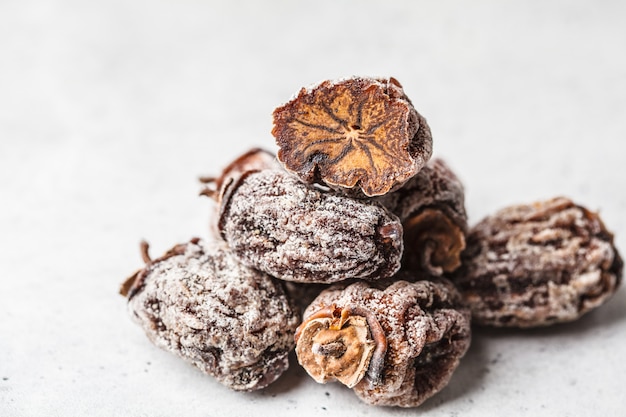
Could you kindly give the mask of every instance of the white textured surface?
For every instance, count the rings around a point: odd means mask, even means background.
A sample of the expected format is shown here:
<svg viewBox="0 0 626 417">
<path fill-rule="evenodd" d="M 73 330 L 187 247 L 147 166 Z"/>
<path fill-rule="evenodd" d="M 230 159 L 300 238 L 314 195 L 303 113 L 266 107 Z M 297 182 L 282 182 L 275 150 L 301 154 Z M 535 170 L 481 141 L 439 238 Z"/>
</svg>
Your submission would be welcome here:
<svg viewBox="0 0 626 417">
<path fill-rule="evenodd" d="M 599 209 L 622 251 L 626 250 L 626 145 L 626 3 L 619 1 L 478 1 L 471 4 L 449 1 L 231 1 L 133 1 L 0 1 L 0 371 L 0 416 L 127 416 L 355 415 L 414 415 L 415 410 L 378 409 L 361 404 L 351 392 L 336 385 L 317 385 L 295 366 L 267 391 L 250 394 L 232 393 L 171 355 L 154 348 L 127 315 L 124 299 L 116 294 L 118 285 L 141 264 L 137 242 L 146 237 L 157 254 L 195 235 L 208 236 L 209 201 L 197 197 L 199 174 L 216 174 L 229 159 L 253 146 L 273 147 L 270 112 L 300 88 L 322 79 L 356 75 L 395 76 L 433 129 L 435 155 L 445 158 L 466 184 L 467 207 L 473 223 L 502 206 L 563 194 L 593 209 Z M 470 351 L 447 388 L 420 408 L 422 416 L 530 415 L 535 416 L 623 415 L 626 331 L 626 292 L 623 287 L 608 304 L 575 323 L 533 331 L 477 331 Z"/>
</svg>

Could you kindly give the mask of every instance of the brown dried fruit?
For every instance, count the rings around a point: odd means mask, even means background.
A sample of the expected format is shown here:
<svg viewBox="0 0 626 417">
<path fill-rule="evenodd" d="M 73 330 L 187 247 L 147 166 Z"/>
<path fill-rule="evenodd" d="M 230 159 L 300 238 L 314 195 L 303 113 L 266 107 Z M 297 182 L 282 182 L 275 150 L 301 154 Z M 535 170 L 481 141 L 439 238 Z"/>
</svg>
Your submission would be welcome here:
<svg viewBox="0 0 626 417">
<path fill-rule="evenodd" d="M 294 172 L 307 183 L 321 182 L 335 189 L 345 190 L 359 187 L 366 196 L 382 195 L 404 183 L 421 169 L 432 155 L 432 140 L 430 130 L 424 118 L 416 112 L 398 81 L 393 78 L 385 79 L 356 77 L 337 81 L 326 81 L 308 89 L 303 88 L 295 98 L 274 111 L 274 127 L 272 131 L 280 148 L 278 158 L 288 170 Z"/>
<path fill-rule="evenodd" d="M 623 269 L 623 262 L 613 243 L 613 236 L 606 228 L 597 214 L 575 204 L 567 198 L 561 197 L 528 205 L 519 205 L 508 207 L 484 219 L 469 232 L 467 249 L 463 255 L 463 266 L 455 274 L 454 280 L 470 304 L 475 322 L 483 325 L 521 327 L 534 327 L 575 320 L 585 313 L 605 302 L 616 290 L 621 281 Z"/>
<path fill-rule="evenodd" d="M 199 194 L 212 198 L 217 203 L 212 208 L 209 220 L 211 237 L 215 239 L 220 239 L 220 233 L 218 229 L 218 221 L 220 205 L 224 193 L 233 182 L 246 172 L 253 170 L 276 169 L 283 169 L 275 155 L 266 150 L 258 148 L 253 148 L 238 157 L 223 169 L 221 175 L 217 177 L 201 177 L 199 181 L 206 186 Z"/>
<path fill-rule="evenodd" d="M 188 243 L 176 246 L 159 259 L 150 260 L 145 245 L 144 258 L 148 262 L 145 268 L 139 271 L 123 284 L 122 293 L 128 296 L 129 312 L 155 345 L 175 354 L 234 390 L 249 391 L 263 388 L 278 378 L 288 367 L 288 353 L 294 346 L 293 337 L 300 318 L 290 305 L 283 291 L 282 283 L 261 272 L 242 266 L 223 244 L 206 244 L 194 239 Z"/>
<path fill-rule="evenodd" d="M 461 296 L 451 283 L 445 280 L 408 282 L 402 278 L 414 278 L 402 273 L 393 279 L 371 283 L 359 282 L 350 285 L 338 284 L 322 292 L 305 311 L 304 320 L 296 334 L 296 352 L 299 361 L 316 381 L 324 382 L 336 379 L 352 388 L 361 400 L 369 404 L 406 407 L 415 407 L 442 389 L 448 382 L 460 359 L 469 347 L 471 335 L 469 310 L 462 303 Z M 342 357 L 341 351 L 352 353 Z"/>
<path fill-rule="evenodd" d="M 399 217 L 403 224 L 404 234 L 404 249 L 403 266 L 424 278 L 431 276 L 437 276 L 454 271 L 460 266 L 460 256 L 465 246 L 465 236 L 468 230 L 467 219 L 464 203 L 464 187 L 452 170 L 440 159 L 435 159 L 428 162 L 424 168 L 401 188 L 376 199 L 384 206 Z"/>
<path fill-rule="evenodd" d="M 399 269 L 402 252 L 402 228 L 398 219 L 379 205 L 361 200 L 355 200 L 304 184 L 295 177 L 281 170 L 248 171 L 225 192 L 221 208 L 219 226 L 222 236 L 237 256 L 246 264 L 287 281 L 329 283 L 354 278 L 374 280 L 391 276 Z"/>
</svg>

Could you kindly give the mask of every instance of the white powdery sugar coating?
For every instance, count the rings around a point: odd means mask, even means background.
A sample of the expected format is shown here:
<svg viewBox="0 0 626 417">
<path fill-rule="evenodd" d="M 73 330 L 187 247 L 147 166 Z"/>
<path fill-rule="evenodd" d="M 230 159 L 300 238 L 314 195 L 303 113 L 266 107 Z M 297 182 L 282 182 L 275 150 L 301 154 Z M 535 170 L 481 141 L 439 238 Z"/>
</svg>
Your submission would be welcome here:
<svg viewBox="0 0 626 417">
<path fill-rule="evenodd" d="M 248 391 L 262 388 L 275 380 L 288 366 L 287 356 L 294 344 L 293 337 L 299 318 L 297 312 L 289 304 L 280 282 L 261 272 L 253 270 L 240 264 L 223 244 L 209 244 L 192 242 L 179 246 L 179 253 L 159 259 L 150 264 L 139 275 L 140 285 L 129 299 L 129 310 L 137 322 L 142 326 L 150 340 L 158 346 L 176 354 L 232 389 Z"/>
<path fill-rule="evenodd" d="M 405 407 L 416 407 L 441 390 L 448 382 L 468 348 L 471 341 L 470 312 L 463 304 L 460 295 L 451 283 L 444 280 L 409 282 L 401 278 L 410 278 L 402 273 L 393 279 L 382 282 L 358 282 L 350 285 L 338 284 L 322 292 L 305 311 L 304 320 L 316 312 L 333 305 L 339 308 L 359 308 L 373 313 L 385 333 L 387 345 L 382 378 L 379 384 L 374 384 L 366 377 L 353 388 L 358 397 L 368 404 Z"/>
<path fill-rule="evenodd" d="M 471 306 L 474 319 L 482 325 L 521 327 L 534 327 L 575 320 L 590 310 L 603 304 L 616 290 L 621 281 L 623 264 L 620 256 L 613 244 L 613 238 L 597 215 L 565 198 L 556 198 L 547 201 L 508 207 L 483 220 L 472 229 L 468 238 L 468 247 L 464 256 L 464 265 L 455 275 L 454 279 Z"/>
<path fill-rule="evenodd" d="M 235 254 L 246 264 L 288 281 L 329 283 L 351 278 L 378 279 L 393 275 L 399 268 L 403 248 L 401 224 L 397 218 L 379 205 L 358 201 L 304 184 L 291 174 L 275 169 L 248 173 L 232 186 L 232 191 L 225 194 L 220 217 L 220 227 L 222 235 Z"/>
<path fill-rule="evenodd" d="M 228 186 L 246 172 L 251 170 L 274 169 L 281 169 L 281 166 L 276 157 L 275 154 L 260 148 L 253 148 L 238 157 L 225 167 L 219 176 L 214 178 L 210 177 L 200 181 L 207 185 L 201 194 L 212 198 L 214 203 L 209 213 L 209 229 L 210 237 L 214 239 L 220 239 L 220 233 L 218 229 L 218 222 L 220 205 L 224 192 L 228 191 Z"/>
</svg>

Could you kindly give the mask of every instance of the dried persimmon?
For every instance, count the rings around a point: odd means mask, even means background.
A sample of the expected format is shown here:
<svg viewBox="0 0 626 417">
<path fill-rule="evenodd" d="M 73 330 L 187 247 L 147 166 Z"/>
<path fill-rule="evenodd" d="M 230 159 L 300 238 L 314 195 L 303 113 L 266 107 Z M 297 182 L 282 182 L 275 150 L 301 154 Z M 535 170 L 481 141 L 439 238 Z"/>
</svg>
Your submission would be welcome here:
<svg viewBox="0 0 626 417">
<path fill-rule="evenodd" d="M 326 184 L 332 188 L 342 190 L 359 190 L 367 196 L 382 195 L 400 186 L 418 172 L 432 155 L 432 140 L 429 128 L 424 118 L 417 113 L 398 82 L 394 78 L 384 79 L 355 77 L 338 81 L 325 81 L 309 89 L 302 89 L 295 98 L 274 111 L 274 127 L 272 131 L 280 148 L 278 158 L 288 170 L 294 172 L 305 182 Z"/>
</svg>

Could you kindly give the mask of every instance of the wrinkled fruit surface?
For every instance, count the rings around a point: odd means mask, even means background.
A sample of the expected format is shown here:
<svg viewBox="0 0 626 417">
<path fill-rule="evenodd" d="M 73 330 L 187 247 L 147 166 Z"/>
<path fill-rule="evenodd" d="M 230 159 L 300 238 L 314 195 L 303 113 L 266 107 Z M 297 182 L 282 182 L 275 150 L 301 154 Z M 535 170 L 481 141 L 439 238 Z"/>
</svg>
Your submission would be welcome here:
<svg viewBox="0 0 626 417">
<path fill-rule="evenodd" d="M 263 273 L 241 265 L 224 245 L 208 244 L 195 240 L 186 244 L 178 245 L 165 256 L 149 264 L 136 274 L 134 286 L 129 295 L 128 307 L 132 316 L 155 345 L 175 354 L 234 390 L 250 391 L 265 387 L 281 375 L 288 367 L 288 353 L 294 346 L 293 337 L 299 321 L 298 315 L 288 302 L 280 282 Z"/>
<path fill-rule="evenodd" d="M 348 285 L 341 283 L 323 291 L 304 312 L 304 324 L 311 323 L 328 332 L 332 327 L 316 319 L 326 317 L 322 312 L 329 308 L 352 311 L 357 318 L 372 316 L 366 320 L 369 328 L 370 337 L 337 334 L 336 338 L 346 345 L 348 341 L 365 346 L 354 350 L 368 355 L 366 343 L 380 339 L 374 325 L 379 325 L 385 342 L 384 351 L 379 364 L 374 352 L 371 357 L 368 369 L 352 368 L 363 376 L 353 389 L 360 399 L 369 404 L 406 407 L 416 407 L 442 389 L 447 383 L 469 346 L 471 337 L 469 309 L 464 307 L 460 294 L 448 280 L 408 282 L 403 273 L 391 280 L 372 282 L 359 282 Z M 298 359 L 313 360 L 323 365 L 326 356 L 315 351 L 311 337 L 298 340 L 296 351 L 307 351 L 308 355 L 299 354 Z M 331 362 L 335 369 L 339 368 L 336 360 Z M 348 329 L 351 324 L 347 323 L 340 330 Z M 311 356 L 323 356 L 317 360 Z M 376 371 L 372 373 L 372 366 L 376 366 Z M 364 319 L 359 319 L 360 326 Z M 382 344 L 379 340 L 376 345 Z"/>
<path fill-rule="evenodd" d="M 249 171 L 226 192 L 222 204 L 219 225 L 223 238 L 243 263 L 285 280 L 299 282 L 330 283 L 352 278 L 373 280 L 391 276 L 399 269 L 403 249 L 402 236 L 402 227 L 399 220 L 380 205 L 353 199 L 304 184 L 291 174 L 277 170 Z"/>
<path fill-rule="evenodd" d="M 519 205 L 508 207 L 483 220 L 472 229 L 468 237 L 467 249 L 463 255 L 463 266 L 455 274 L 454 280 L 471 306 L 473 317 L 476 323 L 494 326 L 531 327 L 575 320 L 585 313 L 602 304 L 613 294 L 621 281 L 623 266 L 622 259 L 613 244 L 613 238 L 597 215 L 565 198 L 556 198 L 527 205 Z"/>
</svg>

